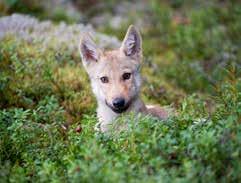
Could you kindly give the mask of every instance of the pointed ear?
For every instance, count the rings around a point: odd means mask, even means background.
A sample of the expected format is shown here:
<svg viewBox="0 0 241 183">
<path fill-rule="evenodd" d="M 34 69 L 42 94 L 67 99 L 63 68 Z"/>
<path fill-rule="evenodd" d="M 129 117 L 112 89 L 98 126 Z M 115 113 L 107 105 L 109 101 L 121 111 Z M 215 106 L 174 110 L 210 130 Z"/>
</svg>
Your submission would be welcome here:
<svg viewBox="0 0 241 183">
<path fill-rule="evenodd" d="M 85 67 L 94 62 L 97 62 L 99 58 L 100 54 L 100 51 L 94 42 L 88 34 L 86 34 L 81 38 L 80 42 L 79 47 L 80 54 L 82 59 L 82 61 Z"/>
<path fill-rule="evenodd" d="M 142 42 L 140 34 L 137 30 L 133 25 L 130 25 L 128 29 L 124 39 L 121 46 L 121 50 L 123 51 L 126 56 L 141 56 L 142 54 Z"/>
</svg>

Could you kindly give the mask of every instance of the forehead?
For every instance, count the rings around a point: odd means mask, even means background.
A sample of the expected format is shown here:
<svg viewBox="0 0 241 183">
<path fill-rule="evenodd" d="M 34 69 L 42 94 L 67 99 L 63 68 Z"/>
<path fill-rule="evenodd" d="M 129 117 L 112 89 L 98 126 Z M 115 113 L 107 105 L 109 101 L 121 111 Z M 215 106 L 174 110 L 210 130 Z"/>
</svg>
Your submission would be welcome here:
<svg viewBox="0 0 241 183">
<path fill-rule="evenodd" d="M 119 73 L 123 73 L 125 71 L 131 72 L 132 71 L 136 68 L 136 64 L 135 64 L 134 60 L 131 59 L 120 53 L 119 50 L 114 50 L 116 51 L 110 51 L 104 52 L 100 59 L 97 67 L 99 68 L 96 70 L 98 75 L 101 74 L 105 74 L 107 75 L 115 73 L 115 74 Z"/>
</svg>

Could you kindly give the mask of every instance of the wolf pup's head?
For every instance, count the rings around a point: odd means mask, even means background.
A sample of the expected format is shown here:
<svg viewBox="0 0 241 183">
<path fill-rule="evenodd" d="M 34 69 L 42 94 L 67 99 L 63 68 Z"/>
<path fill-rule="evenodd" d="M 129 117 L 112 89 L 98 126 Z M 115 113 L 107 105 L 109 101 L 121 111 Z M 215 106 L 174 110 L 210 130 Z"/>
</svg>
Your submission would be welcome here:
<svg viewBox="0 0 241 183">
<path fill-rule="evenodd" d="M 91 80 L 93 91 L 96 96 L 97 100 L 110 108 L 117 113 L 121 113 L 127 110 L 132 103 L 137 97 L 139 93 L 141 82 L 140 74 L 139 71 L 142 55 L 141 37 L 139 33 L 134 26 L 131 25 L 128 30 L 120 48 L 116 50 L 105 51 L 100 49 L 93 41 L 89 35 L 84 35 L 80 42 L 79 48 L 83 64 Z"/>
</svg>

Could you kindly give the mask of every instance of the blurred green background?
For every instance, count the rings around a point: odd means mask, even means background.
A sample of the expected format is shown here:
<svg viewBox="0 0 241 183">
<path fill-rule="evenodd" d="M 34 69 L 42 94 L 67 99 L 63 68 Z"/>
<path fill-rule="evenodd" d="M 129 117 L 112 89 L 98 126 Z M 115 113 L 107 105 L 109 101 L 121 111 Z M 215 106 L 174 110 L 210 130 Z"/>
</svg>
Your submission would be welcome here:
<svg viewBox="0 0 241 183">
<path fill-rule="evenodd" d="M 213 0 L 209 1 L 193 0 L 172 0 L 108 1 L 92 0 L 88 1 L 78 0 L 0 0 L 0 171 L 0 180 L 14 182 L 24 181 L 80 182 L 143 182 L 236 182 L 240 181 L 241 163 L 241 50 L 241 3 L 237 0 Z M 179 114 L 164 122 L 160 122 L 148 117 L 141 117 L 139 127 L 132 123 L 137 120 L 129 117 L 130 130 L 119 134 L 96 134 L 93 129 L 96 119 L 95 113 L 96 103 L 92 94 L 88 78 L 82 66 L 77 47 L 81 33 L 89 29 L 98 43 L 103 48 L 117 47 L 123 38 L 130 23 L 136 25 L 142 34 L 144 56 L 142 65 L 143 85 L 141 95 L 145 102 L 172 106 Z M 123 117 L 122 122 L 127 120 Z"/>
</svg>

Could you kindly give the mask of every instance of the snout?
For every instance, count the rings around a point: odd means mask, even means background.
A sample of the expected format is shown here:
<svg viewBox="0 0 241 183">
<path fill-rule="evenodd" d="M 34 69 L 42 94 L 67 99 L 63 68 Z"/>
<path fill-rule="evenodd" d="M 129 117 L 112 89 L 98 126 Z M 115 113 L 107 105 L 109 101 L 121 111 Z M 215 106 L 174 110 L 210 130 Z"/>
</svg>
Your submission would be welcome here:
<svg viewBox="0 0 241 183">
<path fill-rule="evenodd" d="M 124 107 L 125 105 L 125 99 L 123 98 L 115 98 L 112 102 L 113 106 L 117 109 L 120 109 Z"/>
<path fill-rule="evenodd" d="M 110 104 L 106 101 L 107 106 L 109 106 L 113 111 L 117 113 L 121 113 L 125 111 L 129 108 L 129 104 L 131 104 L 124 99 L 126 98 L 118 97 L 116 99 L 115 97 L 112 101 L 112 104 Z"/>
</svg>

